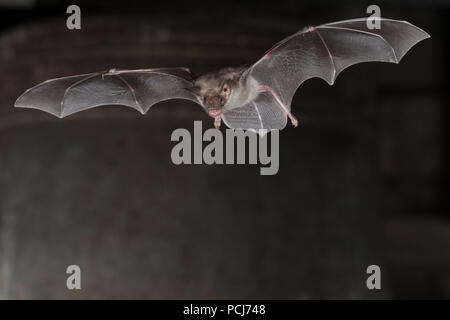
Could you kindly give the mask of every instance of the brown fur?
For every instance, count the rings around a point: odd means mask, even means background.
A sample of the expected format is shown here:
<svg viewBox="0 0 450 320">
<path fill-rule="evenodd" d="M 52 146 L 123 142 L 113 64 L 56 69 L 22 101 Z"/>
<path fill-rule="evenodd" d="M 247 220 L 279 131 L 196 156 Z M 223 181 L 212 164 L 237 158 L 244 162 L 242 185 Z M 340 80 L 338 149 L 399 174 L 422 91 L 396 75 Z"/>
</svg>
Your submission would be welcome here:
<svg viewBox="0 0 450 320">
<path fill-rule="evenodd" d="M 226 68 L 210 73 L 203 75 L 196 79 L 194 83 L 194 87 L 191 91 L 196 94 L 200 103 L 212 117 L 216 117 L 221 111 L 224 106 L 227 102 L 232 92 L 236 87 L 242 74 L 246 69 L 242 67 L 236 68 Z"/>
</svg>

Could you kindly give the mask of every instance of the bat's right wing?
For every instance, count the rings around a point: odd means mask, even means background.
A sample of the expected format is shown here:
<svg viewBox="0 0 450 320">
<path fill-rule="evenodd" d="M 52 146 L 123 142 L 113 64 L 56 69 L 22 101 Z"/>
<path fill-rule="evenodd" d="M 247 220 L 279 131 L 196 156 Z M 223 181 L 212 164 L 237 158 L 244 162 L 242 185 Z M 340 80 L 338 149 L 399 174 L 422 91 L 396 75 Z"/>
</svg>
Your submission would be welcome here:
<svg viewBox="0 0 450 320">
<path fill-rule="evenodd" d="M 367 29 L 367 18 L 360 18 L 321 25 L 316 27 L 305 28 L 278 43 L 244 73 L 241 80 L 245 81 L 245 77 L 252 77 L 260 85 L 257 89 L 260 93 L 254 100 L 239 108 L 229 110 L 223 114 L 223 120 L 230 128 L 253 129 L 281 129 L 285 127 L 288 115 L 295 124 L 295 119 L 290 112 L 292 99 L 297 89 L 305 80 L 315 77 L 321 78 L 332 85 L 339 74 L 346 68 L 357 63 L 374 61 L 398 63 L 410 48 L 420 41 L 430 37 L 427 33 L 415 26 L 407 22 L 380 18 L 380 29 Z"/>
<path fill-rule="evenodd" d="M 159 69 L 124 70 L 113 69 L 109 71 L 54 79 L 48 80 L 28 90 L 17 99 L 15 107 L 40 109 L 61 118 L 80 111 L 104 105 L 121 105 L 130 107 L 144 114 L 148 111 L 151 106 L 160 101 L 172 99 L 186 99 L 198 103 L 196 96 L 188 90 L 194 85 L 188 68 L 161 68 Z"/>
</svg>

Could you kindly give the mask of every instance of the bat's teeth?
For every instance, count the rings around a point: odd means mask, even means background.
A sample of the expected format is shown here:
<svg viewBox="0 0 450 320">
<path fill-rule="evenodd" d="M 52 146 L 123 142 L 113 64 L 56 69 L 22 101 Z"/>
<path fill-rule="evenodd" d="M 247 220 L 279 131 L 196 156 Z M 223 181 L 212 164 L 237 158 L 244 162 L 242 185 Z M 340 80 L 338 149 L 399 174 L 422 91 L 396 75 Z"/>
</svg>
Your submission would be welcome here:
<svg viewBox="0 0 450 320">
<path fill-rule="evenodd" d="M 213 117 L 216 117 L 220 115 L 221 113 L 221 111 L 219 110 L 211 110 L 207 112 L 209 113 L 209 115 Z"/>
</svg>

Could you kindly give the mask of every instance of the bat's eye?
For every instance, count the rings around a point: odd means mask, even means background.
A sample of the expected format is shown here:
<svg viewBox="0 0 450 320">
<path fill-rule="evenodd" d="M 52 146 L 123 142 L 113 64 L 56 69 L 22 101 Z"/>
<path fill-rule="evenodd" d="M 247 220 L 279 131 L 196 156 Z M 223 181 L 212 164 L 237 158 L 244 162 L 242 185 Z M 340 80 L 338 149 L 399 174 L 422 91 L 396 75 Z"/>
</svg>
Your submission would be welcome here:
<svg viewBox="0 0 450 320">
<path fill-rule="evenodd" d="M 206 97 L 203 97 L 203 103 L 206 104 Z"/>
<path fill-rule="evenodd" d="M 224 102 L 224 99 L 221 97 L 220 96 L 219 101 L 221 104 Z"/>
<path fill-rule="evenodd" d="M 223 89 L 223 92 L 227 92 L 228 90 L 227 86 L 226 88 L 225 86 Z"/>
</svg>

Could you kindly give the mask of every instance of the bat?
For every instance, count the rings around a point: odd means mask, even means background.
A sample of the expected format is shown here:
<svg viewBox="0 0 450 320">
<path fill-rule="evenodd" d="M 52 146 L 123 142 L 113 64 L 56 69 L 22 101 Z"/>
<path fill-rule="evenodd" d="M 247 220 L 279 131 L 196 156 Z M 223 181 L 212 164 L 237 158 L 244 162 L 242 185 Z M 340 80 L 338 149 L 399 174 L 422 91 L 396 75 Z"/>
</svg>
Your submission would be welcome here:
<svg viewBox="0 0 450 320">
<path fill-rule="evenodd" d="M 264 129 L 271 130 L 285 128 L 288 117 L 295 128 L 299 123 L 291 112 L 291 101 L 298 87 L 306 80 L 314 77 L 321 78 L 331 85 L 342 71 L 353 64 L 370 61 L 399 63 L 402 58 L 414 45 L 431 36 L 409 22 L 380 18 L 380 29 L 367 29 L 367 17 L 324 24 L 314 27 L 307 27 L 277 43 L 256 62 L 247 67 L 232 67 L 209 73 L 193 79 L 190 70 L 186 68 L 163 68 L 128 70 L 112 70 L 48 80 L 26 91 L 15 101 L 15 107 L 40 109 L 61 118 L 77 112 L 104 105 L 121 105 L 133 108 L 144 114 L 155 104 L 163 100 L 176 99 L 186 99 L 199 103 L 214 121 L 215 128 L 219 128 L 222 121 L 230 128 L 255 130 Z"/>
</svg>

